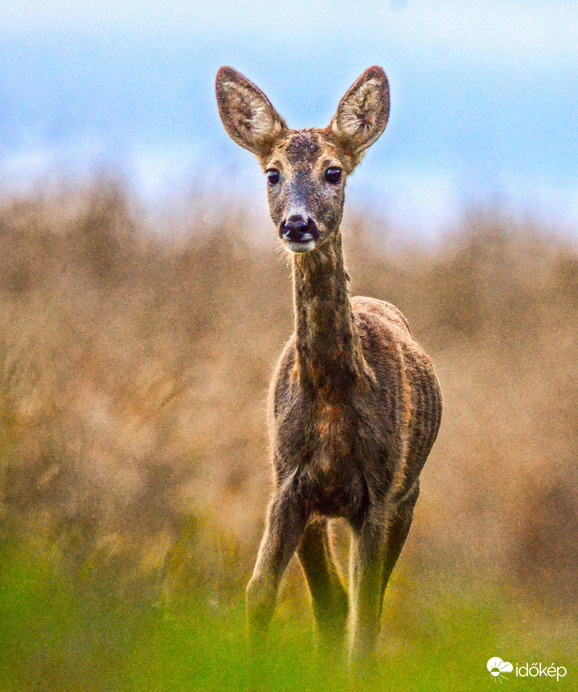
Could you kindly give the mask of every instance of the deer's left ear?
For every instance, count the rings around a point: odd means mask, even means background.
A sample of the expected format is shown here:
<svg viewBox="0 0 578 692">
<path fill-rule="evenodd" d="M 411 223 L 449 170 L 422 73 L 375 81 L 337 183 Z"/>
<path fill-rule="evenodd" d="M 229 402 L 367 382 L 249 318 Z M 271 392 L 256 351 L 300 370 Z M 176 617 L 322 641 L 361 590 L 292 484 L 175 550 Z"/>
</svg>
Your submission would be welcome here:
<svg viewBox="0 0 578 692">
<path fill-rule="evenodd" d="M 385 129 L 389 115 L 389 85 L 387 77 L 383 69 L 377 65 L 367 69 L 350 88 L 340 102 L 336 112 L 328 128 L 346 148 L 355 156 L 359 156 L 372 144 L 376 141 Z"/>
</svg>

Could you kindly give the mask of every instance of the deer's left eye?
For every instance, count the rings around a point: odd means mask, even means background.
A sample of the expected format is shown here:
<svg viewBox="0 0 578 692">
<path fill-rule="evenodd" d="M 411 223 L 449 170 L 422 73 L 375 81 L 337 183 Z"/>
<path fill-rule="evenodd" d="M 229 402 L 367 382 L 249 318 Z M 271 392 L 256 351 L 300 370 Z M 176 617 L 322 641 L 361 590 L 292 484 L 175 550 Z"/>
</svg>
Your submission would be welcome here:
<svg viewBox="0 0 578 692">
<path fill-rule="evenodd" d="M 337 167 L 329 167 L 325 172 L 325 178 L 329 183 L 333 184 L 337 184 L 341 181 L 342 170 Z"/>
</svg>

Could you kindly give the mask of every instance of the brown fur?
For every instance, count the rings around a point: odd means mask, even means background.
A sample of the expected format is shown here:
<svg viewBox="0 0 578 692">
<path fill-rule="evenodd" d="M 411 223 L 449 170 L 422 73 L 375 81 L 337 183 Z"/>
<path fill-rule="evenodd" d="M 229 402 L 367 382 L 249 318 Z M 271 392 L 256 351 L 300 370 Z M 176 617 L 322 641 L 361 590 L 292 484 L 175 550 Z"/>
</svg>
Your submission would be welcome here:
<svg viewBox="0 0 578 692">
<path fill-rule="evenodd" d="M 405 541 L 419 491 L 419 475 L 437 435 L 441 414 L 440 390 L 430 362 L 413 339 L 406 320 L 396 307 L 374 298 L 350 297 L 339 228 L 343 211 L 345 179 L 386 126 L 389 109 L 389 90 L 386 75 L 379 66 L 367 69 L 343 97 L 329 126 L 323 129 L 290 130 L 261 91 L 232 68 L 221 68 L 217 77 L 217 97 L 223 123 L 234 140 L 257 155 L 264 170 L 278 171 L 279 181 L 269 185 L 269 205 L 273 221 L 293 252 L 295 332 L 285 347 L 272 382 L 269 409 L 275 485 L 257 562 L 247 593 L 249 627 L 254 647 L 260 648 L 272 616 L 280 580 L 292 555 L 297 551 L 309 585 L 321 644 L 330 649 L 340 647 L 350 615 L 350 653 L 354 660 L 374 651 L 385 587 Z M 349 600 L 334 563 L 327 531 L 327 518 L 343 517 L 352 529 Z M 291 219 L 297 219 L 310 244 L 289 243 L 282 230 Z M 343 177 L 338 183 L 326 181 L 328 168 L 340 168 Z"/>
</svg>

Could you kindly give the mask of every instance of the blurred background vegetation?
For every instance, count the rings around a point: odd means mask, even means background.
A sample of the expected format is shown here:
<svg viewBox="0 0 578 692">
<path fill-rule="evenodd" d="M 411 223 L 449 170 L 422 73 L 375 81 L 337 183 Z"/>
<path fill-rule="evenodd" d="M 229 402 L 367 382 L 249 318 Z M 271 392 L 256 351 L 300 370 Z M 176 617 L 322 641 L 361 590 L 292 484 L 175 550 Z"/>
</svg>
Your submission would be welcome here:
<svg viewBox="0 0 578 692">
<path fill-rule="evenodd" d="M 265 234 L 238 199 L 219 200 L 198 188 L 164 221 L 154 221 L 112 177 L 86 185 L 63 184 L 25 194 L 4 194 L 0 199 L 0 683 L 2 690 L 126 690 L 245 689 L 249 683 L 243 627 L 244 588 L 253 567 L 270 486 L 265 421 L 266 388 L 277 357 L 293 326 L 290 264 L 277 253 L 274 230 Z M 441 432 L 426 467 L 414 524 L 385 599 L 381 659 L 372 678 L 351 681 L 341 669 L 317 662 L 312 652 L 310 608 L 299 565 L 290 566 L 273 627 L 271 659 L 261 672 L 263 689 L 483 690 L 491 681 L 485 666 L 489 657 L 567 665 L 570 674 L 559 685 L 575 685 L 577 529 L 576 458 L 578 411 L 576 332 L 578 311 L 578 256 L 576 240 L 541 222 L 489 209 L 470 209 L 459 224 L 418 249 L 370 208 L 358 206 L 346 218 L 344 232 L 353 293 L 383 298 L 399 305 L 438 371 L 446 403 Z M 334 527 L 336 547 L 345 567 L 348 535 L 338 521 Z"/>
</svg>

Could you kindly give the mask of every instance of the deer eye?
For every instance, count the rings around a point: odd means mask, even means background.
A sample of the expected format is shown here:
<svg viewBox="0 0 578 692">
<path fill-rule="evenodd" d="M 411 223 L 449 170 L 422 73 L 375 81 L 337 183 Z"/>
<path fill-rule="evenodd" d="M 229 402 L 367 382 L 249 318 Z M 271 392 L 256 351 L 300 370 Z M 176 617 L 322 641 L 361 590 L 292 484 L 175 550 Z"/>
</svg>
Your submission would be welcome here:
<svg viewBox="0 0 578 692">
<path fill-rule="evenodd" d="M 341 179 L 342 169 L 335 167 L 329 167 L 325 172 L 325 178 L 329 183 L 334 184 L 338 184 Z"/>
<path fill-rule="evenodd" d="M 278 170 L 276 169 L 271 169 L 267 170 L 267 176 L 268 184 L 272 186 L 278 184 L 280 179 L 280 174 Z"/>
</svg>

